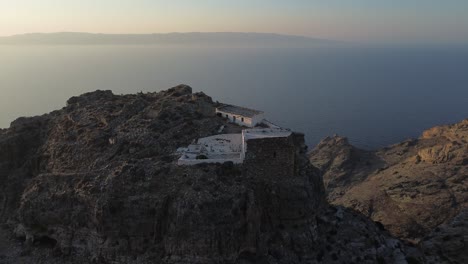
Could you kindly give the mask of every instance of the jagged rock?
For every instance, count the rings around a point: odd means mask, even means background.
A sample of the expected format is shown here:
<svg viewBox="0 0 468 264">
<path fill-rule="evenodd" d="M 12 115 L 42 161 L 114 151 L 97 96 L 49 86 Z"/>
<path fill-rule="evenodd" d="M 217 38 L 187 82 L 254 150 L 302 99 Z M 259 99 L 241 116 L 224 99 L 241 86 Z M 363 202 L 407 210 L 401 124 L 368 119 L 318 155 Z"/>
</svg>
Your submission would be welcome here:
<svg viewBox="0 0 468 264">
<path fill-rule="evenodd" d="M 356 183 L 360 183 L 372 172 L 380 168 L 381 164 L 378 158 L 371 152 L 355 148 L 350 144 L 346 138 L 335 135 L 336 136 L 324 138 L 309 154 L 309 158 L 313 165 L 320 169 L 323 173 L 324 183 L 327 190 L 329 199 L 332 200 L 336 197 L 340 197 L 342 193 L 348 189 Z"/>
<path fill-rule="evenodd" d="M 421 138 L 408 141 L 375 151 L 363 151 L 352 146 L 343 138 L 337 137 L 324 139 L 309 155 L 311 162 L 323 171 L 327 189 L 329 201 L 334 204 L 348 207 L 358 210 L 374 220 L 380 222 L 393 234 L 401 238 L 414 241 L 418 241 L 431 232 L 438 226 L 451 220 L 462 210 L 468 207 L 468 188 L 466 181 L 468 174 L 468 119 L 453 125 L 435 127 L 424 132 Z"/>
<path fill-rule="evenodd" d="M 327 203 L 320 173 L 307 160 L 303 135 L 295 133 L 292 139 L 294 169 L 292 175 L 280 175 L 282 171 L 260 170 L 257 165 L 205 164 L 189 167 L 177 166 L 175 152 L 178 147 L 188 145 L 195 139 L 215 134 L 223 124 L 233 131 L 233 125 L 214 115 L 215 103 L 203 93 L 192 94 L 191 87 L 183 85 L 162 92 L 132 95 L 115 95 L 108 91 L 98 91 L 70 99 L 65 108 L 42 117 L 21 119 L 14 122 L 11 128 L 0 132 L 0 164 L 2 195 L 0 202 L 0 221 L 8 225 L 0 233 L 0 260 L 4 263 L 265 263 L 405 263 L 407 258 L 425 259 L 416 249 L 392 237 L 379 226 L 358 213 L 342 208 L 336 209 Z M 14 229 L 16 238 L 11 237 Z"/>
<path fill-rule="evenodd" d="M 464 210 L 448 223 L 438 227 L 430 234 L 424 238 L 421 244 L 424 251 L 428 256 L 430 263 L 468 263 L 468 210 Z"/>
</svg>

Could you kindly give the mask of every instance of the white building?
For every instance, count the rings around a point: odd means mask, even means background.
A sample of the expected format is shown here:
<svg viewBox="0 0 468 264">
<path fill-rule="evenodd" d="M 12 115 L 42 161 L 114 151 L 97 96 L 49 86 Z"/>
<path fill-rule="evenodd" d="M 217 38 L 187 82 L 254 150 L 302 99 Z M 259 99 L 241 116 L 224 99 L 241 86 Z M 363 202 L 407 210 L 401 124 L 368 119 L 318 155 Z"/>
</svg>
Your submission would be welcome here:
<svg viewBox="0 0 468 264">
<path fill-rule="evenodd" d="M 224 105 L 215 109 L 216 113 L 221 116 L 239 125 L 250 127 L 247 129 L 243 129 L 241 134 L 220 134 L 198 139 L 196 143 L 194 142 L 186 148 L 178 148 L 177 153 L 182 155 L 178 161 L 178 165 L 194 165 L 202 163 L 222 163 L 230 161 L 236 164 L 243 163 L 248 149 L 249 141 L 267 138 L 278 138 L 289 137 L 292 133 L 290 130 L 282 128 L 264 119 L 264 112 L 232 105 Z M 259 123 L 263 123 L 264 127 L 256 127 Z M 219 133 L 223 130 L 221 128 Z"/>
<path fill-rule="evenodd" d="M 288 137 L 293 133 L 289 130 L 280 128 L 254 128 L 252 129 L 244 129 L 241 134 L 222 134 L 198 139 L 197 143 L 191 145 L 183 151 L 181 158 L 178 161 L 178 165 L 194 165 L 202 163 L 222 163 L 230 161 L 236 164 L 243 163 L 245 156 L 245 154 L 248 150 L 248 144 L 249 140 L 253 140 L 267 138 L 277 138 Z"/>
<path fill-rule="evenodd" d="M 242 134 L 222 134 L 198 139 L 196 144 L 193 144 L 189 146 L 182 151 L 182 155 L 178 161 L 178 165 L 193 165 L 203 163 L 223 163 L 229 161 L 237 164 L 243 162 L 243 152 L 242 148 L 244 144 L 242 141 L 243 139 Z"/>
<path fill-rule="evenodd" d="M 250 127 L 254 127 L 258 124 L 262 122 L 264 118 L 264 112 L 260 111 L 232 105 L 224 105 L 215 109 L 218 115 L 228 119 L 232 122 L 242 126 Z"/>
<path fill-rule="evenodd" d="M 241 156 L 243 160 L 245 158 L 245 154 L 248 150 L 248 141 L 251 140 L 267 138 L 278 138 L 289 137 L 292 133 L 290 130 L 281 128 L 255 128 L 251 129 L 246 129 L 242 130 L 242 149 Z"/>
</svg>

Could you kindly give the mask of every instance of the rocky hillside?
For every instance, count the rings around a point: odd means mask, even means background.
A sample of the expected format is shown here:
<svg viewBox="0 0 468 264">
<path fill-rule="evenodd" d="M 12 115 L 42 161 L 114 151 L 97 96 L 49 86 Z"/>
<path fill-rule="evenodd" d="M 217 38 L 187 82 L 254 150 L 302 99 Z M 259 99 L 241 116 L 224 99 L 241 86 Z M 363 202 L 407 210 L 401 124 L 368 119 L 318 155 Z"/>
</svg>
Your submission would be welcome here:
<svg viewBox="0 0 468 264">
<path fill-rule="evenodd" d="M 214 115 L 215 102 L 204 93 L 193 93 L 190 87 L 182 85 L 159 93 L 116 96 L 110 91 L 98 91 L 71 98 L 65 108 L 39 117 L 21 118 L 13 122 L 10 128 L 0 131 L 0 254 L 0 263 L 391 263 L 424 262 L 425 258 L 415 249 L 392 237 L 378 225 L 356 212 L 339 207 L 332 207 L 327 203 L 321 175 L 308 161 L 302 134 L 294 134 L 296 174 L 273 178 L 248 168 L 246 164 L 203 164 L 191 167 L 177 166 L 175 152 L 178 147 L 187 145 L 197 138 L 215 134 L 221 125 L 228 125 L 230 132 L 241 129 Z"/>
<path fill-rule="evenodd" d="M 468 231 L 468 209 L 464 209 L 463 211 L 450 221 L 436 228 L 428 235 L 420 243 L 423 250 L 428 254 L 428 259 L 432 256 L 440 256 L 440 261 L 451 263 L 468 263 L 468 245 L 467 241 Z"/>
<path fill-rule="evenodd" d="M 309 153 L 310 162 L 322 171 L 329 201 L 333 204 L 355 209 L 376 221 L 381 222 L 390 232 L 398 237 L 414 241 L 418 241 L 431 233 L 440 225 L 449 222 L 463 210 L 468 207 L 468 186 L 466 182 L 468 177 L 468 119 L 457 124 L 437 127 L 425 131 L 419 139 L 411 140 L 375 151 L 366 151 L 358 149 L 349 144 L 346 138 L 336 136 L 325 139 Z M 466 233 L 460 239 L 467 245 Z"/>
</svg>

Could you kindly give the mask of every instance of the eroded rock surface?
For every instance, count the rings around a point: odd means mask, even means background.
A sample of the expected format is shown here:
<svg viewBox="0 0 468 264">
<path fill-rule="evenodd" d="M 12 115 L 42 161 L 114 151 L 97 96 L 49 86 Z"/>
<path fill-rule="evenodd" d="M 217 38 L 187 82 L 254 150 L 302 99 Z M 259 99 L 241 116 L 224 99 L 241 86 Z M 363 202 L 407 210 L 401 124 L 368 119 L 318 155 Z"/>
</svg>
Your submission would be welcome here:
<svg viewBox="0 0 468 264">
<path fill-rule="evenodd" d="M 430 234 L 424 238 L 421 244 L 424 251 L 430 260 L 430 263 L 468 263 L 468 210 L 465 209 L 448 223 L 442 225 L 438 227 Z"/>
<path fill-rule="evenodd" d="M 197 138 L 216 134 L 220 126 L 228 125 L 230 132 L 241 129 L 214 115 L 215 103 L 203 93 L 193 93 L 190 87 L 183 85 L 157 93 L 118 96 L 109 91 L 98 91 L 71 98 L 65 108 L 40 117 L 17 119 L 9 129 L 0 131 L 0 185 L 2 189 L 0 208 L 0 263 L 314 263 L 406 263 L 408 259 L 425 260 L 419 251 L 392 237 L 378 225 L 356 212 L 343 208 L 332 207 L 326 201 L 321 175 L 315 167 L 311 166 L 306 155 L 303 135 L 294 133 L 291 141 L 295 150 L 293 161 L 294 175 L 282 175 L 276 170 L 273 175 L 257 166 L 225 164 L 205 164 L 189 167 L 177 166 L 175 152 L 178 147 L 187 145 Z"/>
<path fill-rule="evenodd" d="M 312 163 L 323 172 L 329 201 L 336 205 L 340 205 L 357 210 L 376 221 L 381 222 L 390 232 L 398 237 L 416 242 L 432 232 L 440 225 L 449 222 L 464 209 L 468 207 L 468 119 L 456 124 L 436 127 L 425 131 L 419 139 L 410 140 L 385 148 L 375 151 L 364 151 L 351 146 L 346 139 L 338 136 L 324 139 L 321 143 L 310 152 L 309 157 Z M 467 233 L 459 234 L 466 237 Z"/>
</svg>

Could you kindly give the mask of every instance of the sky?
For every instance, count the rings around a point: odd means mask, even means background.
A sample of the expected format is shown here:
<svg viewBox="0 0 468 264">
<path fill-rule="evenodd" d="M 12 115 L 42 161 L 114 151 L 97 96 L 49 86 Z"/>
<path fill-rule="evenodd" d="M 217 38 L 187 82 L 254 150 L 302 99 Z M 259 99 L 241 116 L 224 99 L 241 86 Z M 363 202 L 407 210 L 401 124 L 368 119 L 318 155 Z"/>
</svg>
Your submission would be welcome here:
<svg viewBox="0 0 468 264">
<path fill-rule="evenodd" d="M 0 0 L 0 36 L 37 32 L 65 32 L 118 33 L 156 33 L 179 32 L 264 32 L 297 35 L 349 41 L 393 42 L 410 41 L 448 42 L 468 42 L 468 0 L 235 0 L 59 0 Z"/>
</svg>

